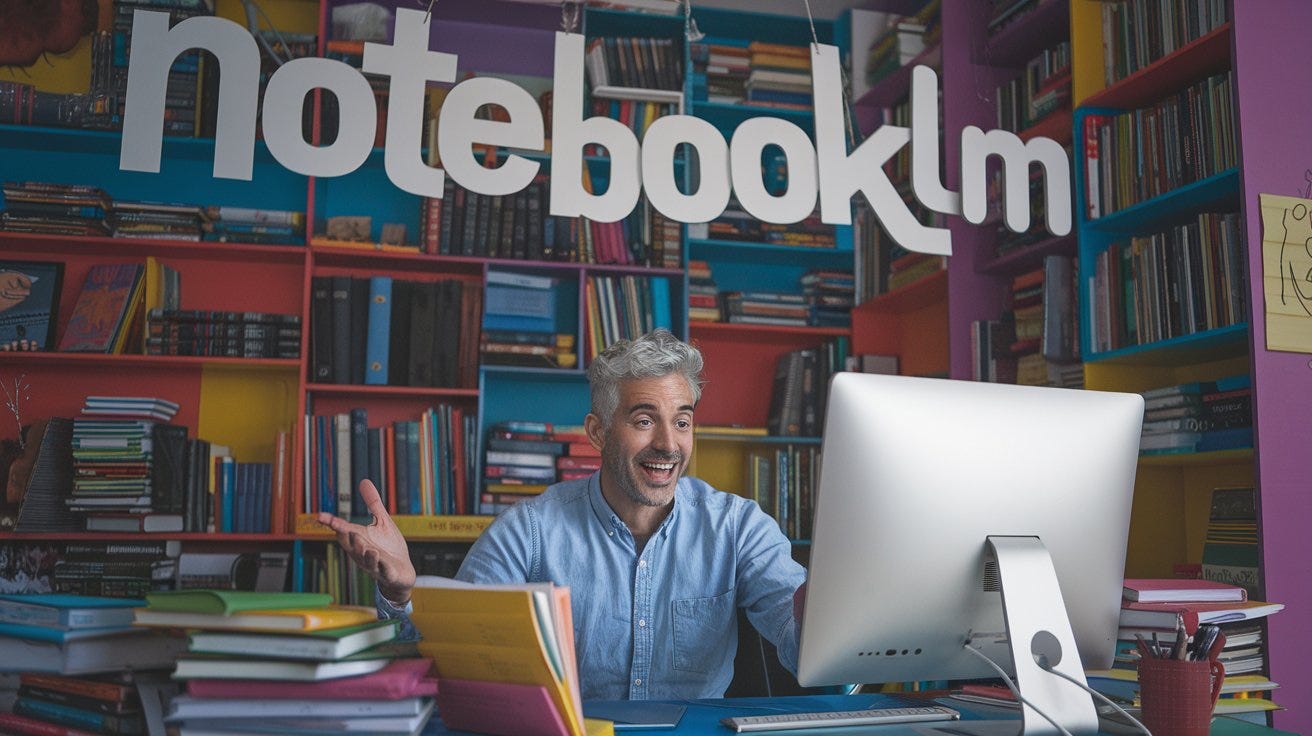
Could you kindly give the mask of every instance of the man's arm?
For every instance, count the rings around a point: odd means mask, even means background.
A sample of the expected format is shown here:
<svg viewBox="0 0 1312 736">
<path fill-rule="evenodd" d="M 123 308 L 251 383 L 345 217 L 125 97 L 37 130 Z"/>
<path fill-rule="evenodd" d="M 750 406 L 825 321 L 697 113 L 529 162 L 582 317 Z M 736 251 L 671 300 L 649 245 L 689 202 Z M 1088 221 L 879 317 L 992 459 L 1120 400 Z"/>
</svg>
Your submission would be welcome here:
<svg viewBox="0 0 1312 736">
<path fill-rule="evenodd" d="M 764 513 L 755 503 L 747 503 L 740 519 L 738 557 L 738 598 L 749 619 L 761 634 L 776 646 L 780 662 L 791 672 L 796 672 L 802 609 L 805 597 L 806 570 L 793 559 L 791 543 L 781 531 L 777 522 Z"/>
<path fill-rule="evenodd" d="M 335 531 L 339 546 L 344 550 L 352 561 L 376 581 L 380 596 L 392 604 L 389 608 L 393 611 L 407 610 L 416 575 L 405 538 L 391 519 L 374 484 L 366 479 L 359 485 L 359 492 L 366 507 L 373 516 L 373 522 L 368 525 L 360 525 L 324 512 L 318 513 L 317 522 Z"/>
</svg>

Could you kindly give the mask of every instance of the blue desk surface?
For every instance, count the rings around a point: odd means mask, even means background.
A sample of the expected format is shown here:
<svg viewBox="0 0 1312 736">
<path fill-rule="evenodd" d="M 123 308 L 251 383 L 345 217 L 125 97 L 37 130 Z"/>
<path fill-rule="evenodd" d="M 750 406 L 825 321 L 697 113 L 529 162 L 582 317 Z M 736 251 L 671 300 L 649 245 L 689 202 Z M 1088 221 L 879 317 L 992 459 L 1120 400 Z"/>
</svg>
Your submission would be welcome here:
<svg viewBox="0 0 1312 736">
<path fill-rule="evenodd" d="M 866 694 L 849 696 L 839 695 L 795 696 L 771 698 L 744 698 L 683 701 L 687 708 L 676 729 L 617 730 L 616 734 L 630 734 L 637 736 L 648 734 L 731 736 L 734 732 L 719 723 L 723 717 L 794 712 L 816 712 L 902 705 L 906 702 L 888 695 Z M 916 724 L 816 729 L 769 732 L 774 736 L 802 735 L 809 736 L 849 736 L 853 734 L 923 734 L 926 726 L 950 726 L 949 723 Z M 1017 711 L 989 706 L 970 704 L 943 698 L 942 703 L 961 712 L 963 721 L 1004 720 L 1015 721 L 1020 717 Z M 1228 718 L 1216 718 L 1211 732 L 1212 736 L 1274 736 L 1283 732 Z M 447 730 L 434 715 L 421 736 L 453 736 L 469 732 Z"/>
</svg>

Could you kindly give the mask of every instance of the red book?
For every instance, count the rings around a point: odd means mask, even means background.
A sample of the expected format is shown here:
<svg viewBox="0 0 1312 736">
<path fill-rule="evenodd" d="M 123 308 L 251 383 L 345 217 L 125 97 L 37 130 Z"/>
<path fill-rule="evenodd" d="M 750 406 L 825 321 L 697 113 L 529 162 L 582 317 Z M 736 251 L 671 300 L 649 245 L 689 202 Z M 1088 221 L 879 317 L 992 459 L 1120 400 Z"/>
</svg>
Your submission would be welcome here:
<svg viewBox="0 0 1312 736">
<path fill-rule="evenodd" d="M 1123 601 L 1119 621 L 1121 628 L 1150 628 L 1173 629 L 1182 621 L 1187 634 L 1193 635 L 1200 623 L 1220 623 L 1261 618 L 1284 609 L 1284 604 L 1253 601 L 1239 602 L 1189 603 L 1146 603 Z"/>
<path fill-rule="evenodd" d="M 9 734 L 16 736 L 95 736 L 95 733 L 69 727 L 38 719 L 0 711 L 0 733 Z"/>
<path fill-rule="evenodd" d="M 436 680 L 428 675 L 432 663 L 427 659 L 400 659 L 392 662 L 382 669 L 365 675 L 313 682 L 238 680 L 199 678 L 187 680 L 187 690 L 190 695 L 201 697 L 228 698 L 312 699 L 333 699 L 337 698 L 393 700 L 417 696 L 434 696 L 437 690 Z"/>
</svg>

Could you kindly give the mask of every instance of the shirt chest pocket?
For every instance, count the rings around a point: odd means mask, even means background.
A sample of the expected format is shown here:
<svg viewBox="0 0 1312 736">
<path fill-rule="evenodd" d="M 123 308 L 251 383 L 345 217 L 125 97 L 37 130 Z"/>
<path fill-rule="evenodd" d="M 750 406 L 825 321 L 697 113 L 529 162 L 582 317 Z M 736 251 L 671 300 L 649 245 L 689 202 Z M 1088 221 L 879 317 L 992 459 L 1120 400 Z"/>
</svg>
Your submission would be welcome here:
<svg viewBox="0 0 1312 736">
<path fill-rule="evenodd" d="M 678 670 L 706 673 L 721 665 L 728 641 L 736 641 L 736 621 L 734 609 L 734 589 L 718 595 L 705 597 L 677 599 L 672 602 L 673 667 Z"/>
</svg>

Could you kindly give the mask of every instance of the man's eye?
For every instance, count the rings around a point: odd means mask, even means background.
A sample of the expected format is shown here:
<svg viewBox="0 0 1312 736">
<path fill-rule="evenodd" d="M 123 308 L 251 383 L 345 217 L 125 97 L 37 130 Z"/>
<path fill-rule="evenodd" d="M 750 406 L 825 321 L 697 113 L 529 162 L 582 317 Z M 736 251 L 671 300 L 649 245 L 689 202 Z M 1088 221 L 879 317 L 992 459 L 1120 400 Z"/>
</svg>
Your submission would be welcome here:
<svg viewBox="0 0 1312 736">
<path fill-rule="evenodd" d="M 680 420 L 675 424 L 681 429 L 687 429 L 692 426 L 692 422 L 689 420 Z"/>
</svg>

